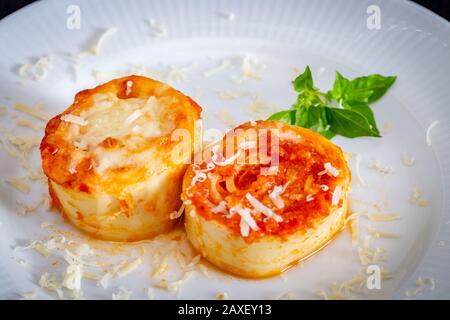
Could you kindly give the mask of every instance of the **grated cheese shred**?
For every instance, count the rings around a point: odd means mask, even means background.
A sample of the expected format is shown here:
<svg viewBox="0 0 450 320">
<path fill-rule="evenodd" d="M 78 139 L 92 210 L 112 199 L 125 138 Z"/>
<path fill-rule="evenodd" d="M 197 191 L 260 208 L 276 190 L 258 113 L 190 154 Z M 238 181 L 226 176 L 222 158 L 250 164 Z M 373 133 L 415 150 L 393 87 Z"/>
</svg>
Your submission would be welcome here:
<svg viewBox="0 0 450 320">
<path fill-rule="evenodd" d="M 383 222 L 387 222 L 396 220 L 400 219 L 400 215 L 395 213 L 391 214 L 368 214 L 366 215 L 367 217 L 370 221 Z"/>
<path fill-rule="evenodd" d="M 262 203 L 254 197 L 249 193 L 246 193 L 245 197 L 255 209 L 263 214 L 268 218 L 272 218 L 276 221 L 278 222 L 282 222 L 283 221 L 282 217 L 273 212 L 273 210 L 269 208 Z"/>
<path fill-rule="evenodd" d="M 339 170 L 334 167 L 333 167 L 331 163 L 327 162 L 328 163 L 324 163 L 324 170 L 318 173 L 319 176 L 326 174 L 331 175 L 329 176 L 337 177 L 339 174 Z"/>
<path fill-rule="evenodd" d="M 171 212 L 169 215 L 169 219 L 172 220 L 178 219 L 183 213 L 185 209 L 185 204 L 182 204 L 179 209 L 178 211 Z"/>
<path fill-rule="evenodd" d="M 432 145 L 431 132 L 439 123 L 439 121 L 435 120 L 437 121 L 432 122 L 429 126 L 426 131 L 426 142 L 428 146 L 430 146 Z"/>
<path fill-rule="evenodd" d="M 390 176 L 394 173 L 394 169 L 392 167 L 384 165 L 382 165 L 379 161 L 375 160 L 369 164 L 369 168 L 374 170 L 378 173 L 383 176 Z"/>
<path fill-rule="evenodd" d="M 414 205 L 416 205 L 420 207 L 425 207 L 428 205 L 428 201 L 423 198 L 422 191 L 418 188 L 417 187 L 412 190 L 412 191 L 409 202 Z"/>
<path fill-rule="evenodd" d="M 415 163 L 415 159 L 413 158 L 405 151 L 402 155 L 402 163 L 406 166 L 410 167 L 414 165 Z"/>
<path fill-rule="evenodd" d="M 47 122 L 51 117 L 51 116 L 47 114 L 42 110 L 43 106 L 39 103 L 37 104 L 33 107 L 28 106 L 22 103 L 15 103 L 13 107 L 15 110 L 29 115 L 43 121 Z"/>
<path fill-rule="evenodd" d="M 23 78 L 40 82 L 44 80 L 47 76 L 51 67 L 51 62 L 48 56 L 44 56 L 37 59 L 37 61 L 33 64 L 24 64 L 19 67 L 18 72 L 19 76 Z"/>
<path fill-rule="evenodd" d="M 108 28 L 108 29 L 104 31 L 93 45 L 89 48 L 81 52 L 79 55 L 80 58 L 89 55 L 99 55 L 107 38 L 116 33 L 117 32 L 117 28 Z"/>
<path fill-rule="evenodd" d="M 6 183 L 7 182 L 16 189 L 21 192 L 27 194 L 30 192 L 30 188 L 27 181 L 28 181 L 26 177 L 20 177 L 6 176 L 5 179 Z"/>
<path fill-rule="evenodd" d="M 89 123 L 86 120 L 78 116 L 70 114 L 65 114 L 60 117 L 61 120 L 65 122 L 71 123 L 82 126 L 85 126 Z"/>
</svg>

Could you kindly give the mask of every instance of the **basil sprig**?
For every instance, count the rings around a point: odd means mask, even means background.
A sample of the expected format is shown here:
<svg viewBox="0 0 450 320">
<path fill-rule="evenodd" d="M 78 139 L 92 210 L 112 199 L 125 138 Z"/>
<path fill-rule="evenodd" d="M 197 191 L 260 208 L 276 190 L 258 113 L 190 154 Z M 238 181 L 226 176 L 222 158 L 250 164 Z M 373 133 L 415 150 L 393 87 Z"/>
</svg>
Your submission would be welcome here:
<svg viewBox="0 0 450 320">
<path fill-rule="evenodd" d="M 298 94 L 297 102 L 288 110 L 278 112 L 272 115 L 268 120 L 280 120 L 292 125 L 296 125 L 313 130 L 330 139 L 337 135 L 352 138 L 364 136 L 380 137 L 380 133 L 377 127 L 374 115 L 369 105 L 382 97 L 396 80 L 395 76 L 384 76 L 377 74 L 357 78 L 350 80 L 344 77 L 337 71 L 333 89 L 325 93 L 319 91 L 314 85 L 310 69 L 308 65 L 304 72 L 294 80 L 293 85 Z"/>
</svg>

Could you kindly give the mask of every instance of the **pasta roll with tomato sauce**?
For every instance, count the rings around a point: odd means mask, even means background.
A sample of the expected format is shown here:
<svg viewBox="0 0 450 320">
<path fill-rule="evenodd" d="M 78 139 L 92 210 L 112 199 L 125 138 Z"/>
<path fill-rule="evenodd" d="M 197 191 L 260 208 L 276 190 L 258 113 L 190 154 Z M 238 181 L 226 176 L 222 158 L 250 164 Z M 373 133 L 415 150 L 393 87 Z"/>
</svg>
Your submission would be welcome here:
<svg viewBox="0 0 450 320">
<path fill-rule="evenodd" d="M 341 149 L 325 138 L 310 130 L 276 121 L 259 121 L 244 124 L 228 132 L 222 140 L 205 150 L 202 162 L 189 167 L 184 177 L 182 197 L 185 205 L 185 226 L 189 240 L 204 258 L 221 269 L 241 277 L 256 278 L 277 275 L 291 266 L 313 254 L 328 243 L 344 225 L 347 213 L 347 195 L 351 178 L 351 174 Z"/>
<path fill-rule="evenodd" d="M 50 194 L 58 210 L 77 227 L 95 237 L 115 241 L 136 241 L 150 238 L 170 229 L 176 221 L 176 213 L 182 204 L 180 198 L 183 176 L 196 146 L 190 141 L 183 145 L 186 160 L 175 156 L 173 151 L 180 147 L 180 139 L 172 139 L 175 130 L 183 130 L 193 137 L 196 122 L 200 117 L 201 109 L 193 100 L 174 89 L 158 81 L 139 76 L 129 76 L 108 82 L 93 89 L 85 90 L 77 94 L 73 103 L 69 108 L 49 121 L 45 130 L 45 135 L 40 145 L 43 168 L 48 180 Z"/>
</svg>

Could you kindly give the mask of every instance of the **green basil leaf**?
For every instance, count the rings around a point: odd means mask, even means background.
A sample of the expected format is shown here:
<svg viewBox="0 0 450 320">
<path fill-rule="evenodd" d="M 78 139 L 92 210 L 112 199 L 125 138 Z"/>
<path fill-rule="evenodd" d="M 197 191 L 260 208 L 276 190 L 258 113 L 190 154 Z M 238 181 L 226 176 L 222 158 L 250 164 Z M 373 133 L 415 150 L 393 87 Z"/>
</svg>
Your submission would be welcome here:
<svg viewBox="0 0 450 320">
<path fill-rule="evenodd" d="M 375 102 L 385 94 L 388 89 L 392 86 L 396 79 L 396 77 L 394 76 L 385 77 L 378 74 L 356 78 L 351 81 L 346 89 L 345 96 L 344 94 L 343 100 L 350 103 L 354 102 L 371 103 Z"/>
<path fill-rule="evenodd" d="M 328 121 L 331 126 L 331 130 L 337 134 L 350 138 L 365 136 L 380 137 L 371 127 L 368 121 L 364 116 L 359 113 L 355 111 L 346 109 L 330 108 L 327 107 L 326 109 Z"/>
<path fill-rule="evenodd" d="M 311 71 L 309 67 L 310 66 L 307 66 L 304 72 L 297 77 L 294 81 L 293 86 L 294 84 L 294 88 L 297 92 L 301 93 L 305 91 L 312 90 L 312 91 L 317 90 L 314 88 L 313 81 Z"/>
<path fill-rule="evenodd" d="M 330 139 L 336 135 L 331 129 L 331 125 L 329 124 L 327 115 L 325 107 L 315 106 L 317 107 L 305 107 L 296 109 L 296 120 L 295 125 L 310 129 L 317 132 L 322 135 L 328 139 Z"/>
<path fill-rule="evenodd" d="M 317 88 L 314 87 L 311 71 L 308 65 L 304 72 L 295 79 L 293 84 L 295 89 L 299 94 L 297 99 L 297 103 L 292 107 L 296 108 L 301 107 L 317 106 L 326 105 L 327 101 L 324 94 L 320 92 Z"/>
<path fill-rule="evenodd" d="M 307 66 L 302 74 L 297 77 L 293 83 L 295 89 L 299 94 L 296 102 L 290 110 L 278 112 L 271 116 L 268 120 L 280 120 L 287 123 L 307 128 L 315 131 L 330 139 L 337 134 L 351 138 L 365 136 L 380 137 L 380 133 L 377 127 L 374 114 L 369 104 L 381 98 L 396 80 L 395 76 L 386 77 L 376 74 L 349 80 L 337 71 L 333 88 L 325 94 L 319 91 L 314 85 L 310 68 Z"/>
<path fill-rule="evenodd" d="M 333 87 L 333 89 L 327 93 L 327 97 L 329 100 L 333 99 L 337 101 L 339 101 L 343 98 L 350 83 L 350 82 L 351 81 L 344 77 L 337 71 L 336 74 L 336 78 Z"/>
<path fill-rule="evenodd" d="M 362 103 L 356 103 L 350 104 L 346 102 L 343 102 L 342 105 L 343 108 L 351 110 L 359 113 L 366 118 L 366 119 L 371 127 L 372 130 L 378 135 L 380 134 L 379 130 L 378 130 L 373 111 L 372 110 L 368 104 Z"/>
<path fill-rule="evenodd" d="M 304 91 L 303 93 L 299 95 L 297 99 L 297 103 L 292 106 L 292 108 L 309 107 L 317 107 L 324 106 L 327 104 L 321 98 L 320 94 L 315 92 L 309 91 Z"/>
<path fill-rule="evenodd" d="M 274 114 L 269 117 L 268 120 L 279 120 L 292 125 L 295 125 L 296 120 L 295 119 L 295 110 L 287 110 L 285 111 L 281 111 Z"/>
</svg>

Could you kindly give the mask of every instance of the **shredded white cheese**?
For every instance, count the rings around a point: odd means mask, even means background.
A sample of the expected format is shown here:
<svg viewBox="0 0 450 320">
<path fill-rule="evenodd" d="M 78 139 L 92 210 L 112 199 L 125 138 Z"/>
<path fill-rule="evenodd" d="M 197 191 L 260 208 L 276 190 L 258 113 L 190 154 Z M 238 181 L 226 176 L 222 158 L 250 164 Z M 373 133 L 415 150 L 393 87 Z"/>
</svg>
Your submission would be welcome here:
<svg viewBox="0 0 450 320">
<path fill-rule="evenodd" d="M 125 121 L 127 124 L 131 124 L 132 123 L 144 114 L 139 110 L 135 110 L 132 114 L 127 117 Z"/>
<path fill-rule="evenodd" d="M 19 67 L 18 72 L 19 76 L 26 79 L 37 81 L 43 81 L 47 76 L 51 67 L 51 62 L 49 57 L 45 56 L 40 58 L 33 64 L 24 64 Z"/>
<path fill-rule="evenodd" d="M 38 282 L 41 288 L 45 289 L 49 291 L 53 291 L 57 293 L 58 296 L 61 300 L 63 297 L 63 293 L 61 285 L 59 284 L 54 276 L 49 274 L 50 273 L 44 272 L 46 273 L 42 274 Z"/>
<path fill-rule="evenodd" d="M 275 297 L 275 300 L 298 300 L 299 298 L 294 292 L 290 291 L 286 291 L 281 293 Z"/>
<path fill-rule="evenodd" d="M 126 93 L 125 91 L 126 96 L 129 96 L 130 95 L 132 91 L 133 81 L 129 80 L 126 83 Z"/>
<path fill-rule="evenodd" d="M 83 57 L 87 55 L 98 55 L 102 49 L 104 43 L 106 39 L 117 32 L 117 28 L 109 28 L 102 34 L 100 36 L 97 41 L 93 44 L 93 46 L 83 51 L 79 54 L 79 57 Z"/>
<path fill-rule="evenodd" d="M 428 201 L 424 199 L 421 190 L 418 188 L 414 188 L 412 191 L 409 202 L 414 205 L 420 206 L 421 207 L 425 207 L 428 205 Z"/>
<path fill-rule="evenodd" d="M 367 186 L 366 182 L 364 180 L 361 176 L 360 169 L 361 160 L 361 156 L 360 154 L 356 154 L 355 161 L 355 166 L 356 176 L 359 182 L 360 186 L 364 186 L 363 187 Z"/>
<path fill-rule="evenodd" d="M 186 68 L 177 68 L 173 66 L 170 66 L 170 68 L 168 72 L 166 78 L 168 79 L 166 80 L 169 85 L 173 85 L 173 84 L 182 82 L 186 80 L 186 76 L 187 70 Z"/>
<path fill-rule="evenodd" d="M 236 212 L 241 216 L 240 225 L 241 236 L 246 237 L 249 235 L 250 228 L 255 231 L 259 230 L 259 228 L 256 223 L 256 222 L 251 215 L 250 210 L 247 208 L 232 208 L 231 210 L 230 208 L 230 213 Z"/>
<path fill-rule="evenodd" d="M 217 91 L 217 94 L 220 99 L 225 100 L 231 100 L 243 97 L 248 95 L 250 94 L 246 92 L 236 91 Z"/>
<path fill-rule="evenodd" d="M 227 300 L 228 298 L 228 294 L 225 292 L 220 292 L 216 294 L 216 299 L 219 300 Z"/>
<path fill-rule="evenodd" d="M 38 131 L 42 129 L 42 126 L 37 124 L 35 124 L 30 121 L 26 119 L 17 119 L 16 121 L 16 125 L 18 126 L 25 127 L 31 129 L 35 131 Z"/>
<path fill-rule="evenodd" d="M 306 202 L 310 202 L 314 200 L 314 196 L 310 194 L 309 193 L 306 197 Z"/>
<path fill-rule="evenodd" d="M 263 101 L 260 96 L 255 96 L 253 100 L 246 108 L 250 114 L 251 113 L 255 118 L 266 118 L 270 116 L 272 114 L 279 110 L 278 106 L 271 105 Z"/>
<path fill-rule="evenodd" d="M 18 295 L 20 296 L 20 300 L 34 300 L 38 297 L 37 296 L 36 292 L 25 292 L 23 293 L 19 293 Z"/>
<path fill-rule="evenodd" d="M 183 284 L 187 281 L 190 276 L 192 275 L 193 271 L 189 271 L 185 273 L 181 279 L 173 282 L 170 282 L 165 279 L 163 279 L 158 283 L 155 284 L 155 287 L 165 289 L 171 292 L 175 292 L 179 293 Z"/>
<path fill-rule="evenodd" d="M 415 159 L 413 158 L 405 151 L 402 155 L 402 162 L 404 165 L 409 167 L 414 165 L 415 163 Z"/>
<path fill-rule="evenodd" d="M 332 205 L 338 205 L 339 202 L 341 198 L 342 194 L 342 188 L 340 186 L 336 186 L 332 196 Z"/>
<path fill-rule="evenodd" d="M 117 291 L 114 293 L 112 293 L 112 300 L 130 300 L 132 293 L 132 291 L 127 290 L 123 287 L 119 287 L 118 291 Z"/>
<path fill-rule="evenodd" d="M 214 214 L 221 213 L 227 213 L 227 202 L 222 200 L 218 205 L 211 208 L 211 210 Z"/>
<path fill-rule="evenodd" d="M 226 59 L 224 59 L 219 65 L 213 68 L 206 70 L 203 74 L 206 78 L 210 77 L 228 68 L 231 64 L 230 60 Z"/>
<path fill-rule="evenodd" d="M 171 212 L 169 215 L 169 219 L 172 220 L 178 219 L 183 213 L 185 208 L 185 204 L 182 204 L 178 210 L 178 211 Z"/>
<path fill-rule="evenodd" d="M 135 270 L 137 268 L 142 264 L 142 259 L 143 258 L 139 257 L 129 263 L 126 264 L 117 270 L 117 274 L 119 277 L 123 277 Z"/>
<path fill-rule="evenodd" d="M 196 256 L 192 258 L 192 259 L 184 268 L 184 269 L 189 270 L 193 269 L 194 267 L 198 265 L 201 260 L 201 255 L 196 255 Z"/>
<path fill-rule="evenodd" d="M 399 214 L 392 213 L 394 214 L 367 214 L 367 216 L 370 221 L 385 222 L 401 219 Z"/>
<path fill-rule="evenodd" d="M 278 222 L 282 222 L 283 221 L 282 217 L 273 212 L 273 211 L 258 200 L 249 193 L 246 193 L 245 197 L 255 209 L 265 215 L 266 217 L 271 218 Z"/>
<path fill-rule="evenodd" d="M 393 233 L 386 232 L 378 230 L 370 226 L 368 226 L 367 229 L 369 234 L 373 236 L 375 238 L 400 238 L 400 235 Z"/>
<path fill-rule="evenodd" d="M 77 173 L 77 172 L 76 168 L 72 167 L 69 167 L 68 170 L 68 172 L 72 175 Z"/>
<path fill-rule="evenodd" d="M 67 122 L 82 126 L 85 126 L 89 123 L 86 120 L 78 116 L 70 114 L 65 114 L 60 117 L 61 120 Z"/>
<path fill-rule="evenodd" d="M 331 175 L 329 176 L 337 177 L 339 174 L 339 170 L 334 167 L 333 167 L 331 163 L 328 162 L 324 164 L 324 170 L 318 173 L 319 176 L 326 174 Z"/>
<path fill-rule="evenodd" d="M 377 160 L 373 160 L 369 165 L 369 168 L 374 170 L 381 175 L 385 176 L 389 176 L 393 174 L 395 171 L 392 167 L 383 165 L 378 161 Z"/>
<path fill-rule="evenodd" d="M 421 294 L 428 286 L 432 291 L 435 287 L 435 283 L 433 278 L 428 278 L 418 277 L 415 283 L 415 289 L 411 290 L 407 290 L 405 293 L 406 297 L 412 297 Z"/>
<path fill-rule="evenodd" d="M 393 126 L 392 122 L 389 121 L 385 123 L 384 126 L 384 133 L 387 134 L 391 132 L 392 132 L 393 128 Z"/>
<path fill-rule="evenodd" d="M 432 129 L 438 125 L 439 123 L 439 121 L 435 120 L 437 121 L 432 122 L 429 126 L 426 131 L 426 142 L 428 146 L 430 146 L 432 145 L 431 134 Z"/>
<path fill-rule="evenodd" d="M 26 177 L 18 177 L 6 176 L 5 179 L 5 181 L 9 183 L 12 186 L 23 193 L 27 194 L 30 192 L 30 188 L 27 181 L 28 181 Z"/>
<path fill-rule="evenodd" d="M 260 64 L 258 60 L 255 56 L 251 55 L 247 55 L 242 58 L 241 68 L 242 74 L 243 79 L 249 79 L 260 80 L 263 78 L 262 77 L 258 71 L 266 69 L 268 67 L 264 64 Z"/>
<path fill-rule="evenodd" d="M 359 240 L 360 234 L 360 228 L 359 224 L 360 220 L 360 216 L 358 213 L 354 213 L 347 218 L 346 223 L 349 221 L 350 230 L 350 234 L 352 243 L 352 246 L 356 246 Z"/>
<path fill-rule="evenodd" d="M 374 264 L 378 263 L 383 259 L 382 255 L 386 250 L 383 248 L 372 248 L 369 244 L 371 239 L 371 235 L 366 235 L 364 239 L 363 246 L 358 248 L 358 255 L 360 259 L 361 264 L 365 266 L 370 264 Z"/>
<path fill-rule="evenodd" d="M 215 113 L 216 116 L 226 125 L 230 127 L 234 127 L 237 123 L 237 122 L 234 118 L 230 113 L 230 112 L 226 110 L 222 110 Z"/>
<path fill-rule="evenodd" d="M 153 271 L 152 276 L 154 277 L 158 277 L 162 275 L 168 271 L 168 265 L 169 267 L 167 255 L 160 263 L 157 268 Z"/>
<path fill-rule="evenodd" d="M 37 104 L 33 107 L 28 106 L 22 103 L 17 103 L 13 105 L 14 109 L 18 111 L 29 115 L 46 122 L 52 117 L 46 113 L 42 110 L 43 106 L 43 105 L 39 103 Z"/>
<path fill-rule="evenodd" d="M 113 277 L 113 274 L 109 272 L 107 272 L 98 280 L 97 285 L 105 289 L 108 288 L 110 279 Z"/>
<path fill-rule="evenodd" d="M 17 202 L 18 213 L 22 215 L 26 215 L 34 213 L 42 206 L 47 206 L 48 208 L 48 203 L 49 199 L 47 197 L 43 197 L 34 203 L 29 205 L 19 202 Z"/>
</svg>

